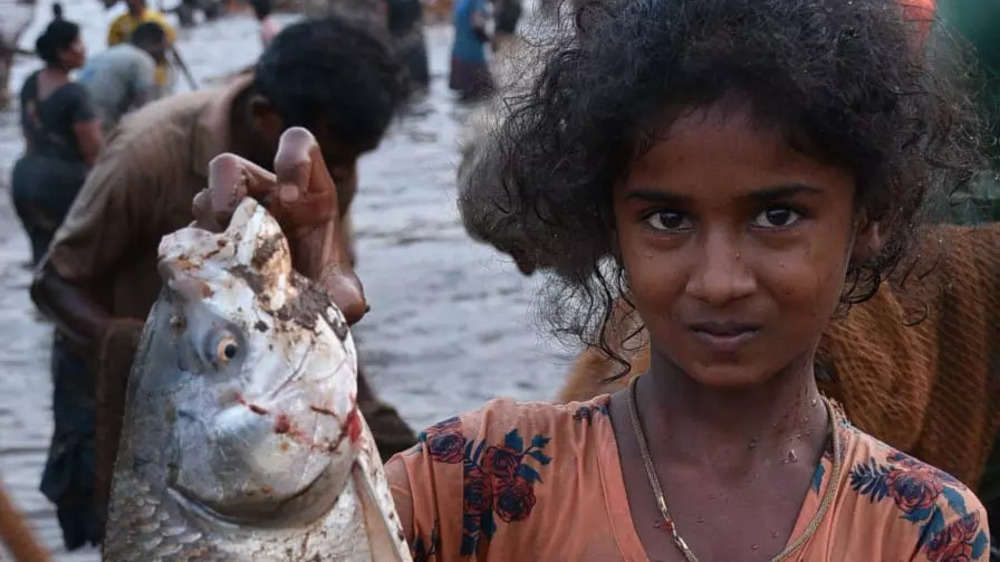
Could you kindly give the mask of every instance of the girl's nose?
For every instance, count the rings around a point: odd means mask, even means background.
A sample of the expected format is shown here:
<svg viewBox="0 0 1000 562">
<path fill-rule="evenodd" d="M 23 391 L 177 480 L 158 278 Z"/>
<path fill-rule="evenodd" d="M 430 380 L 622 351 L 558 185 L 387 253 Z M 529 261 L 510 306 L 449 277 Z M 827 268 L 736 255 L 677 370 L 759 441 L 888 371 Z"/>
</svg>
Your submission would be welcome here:
<svg viewBox="0 0 1000 562">
<path fill-rule="evenodd" d="M 691 271 L 686 287 L 686 292 L 693 297 L 713 306 L 722 306 L 732 301 L 747 297 L 756 290 L 756 280 L 743 255 L 739 237 L 736 233 L 710 232 L 703 237 L 700 255 Z"/>
</svg>

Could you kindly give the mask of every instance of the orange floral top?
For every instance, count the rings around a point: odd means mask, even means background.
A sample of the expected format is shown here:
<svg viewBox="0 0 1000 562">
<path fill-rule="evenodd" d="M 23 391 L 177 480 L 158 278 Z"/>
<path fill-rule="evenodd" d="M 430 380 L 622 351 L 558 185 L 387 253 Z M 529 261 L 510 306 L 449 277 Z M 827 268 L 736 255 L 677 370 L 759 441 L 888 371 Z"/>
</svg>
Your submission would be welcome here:
<svg viewBox="0 0 1000 562">
<path fill-rule="evenodd" d="M 587 402 L 558 405 L 494 400 L 480 410 L 436 424 L 421 434 L 419 445 L 392 458 L 385 466 L 390 485 L 415 561 L 485 560 L 490 561 L 534 560 L 595 562 L 648 560 L 631 518 L 614 434 L 608 413 L 608 394 Z M 803 502 L 784 560 L 809 561 L 876 561 L 986 562 L 989 554 L 989 537 L 985 510 L 974 494 L 951 476 L 899 452 L 850 425 L 839 413 L 835 413 L 833 426 L 838 434 L 817 466 L 812 485 Z"/>
</svg>

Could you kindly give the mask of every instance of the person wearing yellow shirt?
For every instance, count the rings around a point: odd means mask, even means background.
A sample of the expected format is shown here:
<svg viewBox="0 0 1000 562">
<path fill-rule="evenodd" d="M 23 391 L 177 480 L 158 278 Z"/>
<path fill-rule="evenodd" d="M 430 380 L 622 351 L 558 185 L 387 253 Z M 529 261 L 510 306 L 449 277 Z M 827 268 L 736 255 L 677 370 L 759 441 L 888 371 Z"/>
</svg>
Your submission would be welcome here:
<svg viewBox="0 0 1000 562">
<path fill-rule="evenodd" d="M 117 18 L 111 23 L 108 36 L 108 47 L 121 43 L 127 42 L 136 28 L 142 23 L 151 22 L 157 23 L 163 28 L 167 38 L 168 46 L 172 46 L 176 38 L 176 32 L 166 19 L 164 14 L 148 7 L 145 0 L 125 0 L 128 11 Z M 171 89 L 171 74 L 168 65 L 165 61 L 157 62 L 155 77 L 155 83 L 161 94 L 165 93 Z"/>
</svg>

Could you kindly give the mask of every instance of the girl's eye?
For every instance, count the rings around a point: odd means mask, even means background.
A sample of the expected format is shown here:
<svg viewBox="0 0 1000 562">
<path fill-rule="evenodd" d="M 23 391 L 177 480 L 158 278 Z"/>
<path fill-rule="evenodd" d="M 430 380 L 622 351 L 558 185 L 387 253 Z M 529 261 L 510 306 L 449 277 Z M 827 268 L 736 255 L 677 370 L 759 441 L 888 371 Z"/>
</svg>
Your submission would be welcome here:
<svg viewBox="0 0 1000 562">
<path fill-rule="evenodd" d="M 779 228 L 791 226 L 799 221 L 802 217 L 798 212 L 786 207 L 770 207 L 759 214 L 753 221 L 753 226 L 764 228 Z"/>
<path fill-rule="evenodd" d="M 239 352 L 239 345 L 237 341 L 234 337 L 228 335 L 219 339 L 216 345 L 215 355 L 220 364 L 226 364 L 237 356 Z"/>
<path fill-rule="evenodd" d="M 676 231 L 687 230 L 691 228 L 691 221 L 682 213 L 667 211 L 658 211 L 648 216 L 645 220 L 648 225 L 654 229 L 660 231 Z"/>
</svg>

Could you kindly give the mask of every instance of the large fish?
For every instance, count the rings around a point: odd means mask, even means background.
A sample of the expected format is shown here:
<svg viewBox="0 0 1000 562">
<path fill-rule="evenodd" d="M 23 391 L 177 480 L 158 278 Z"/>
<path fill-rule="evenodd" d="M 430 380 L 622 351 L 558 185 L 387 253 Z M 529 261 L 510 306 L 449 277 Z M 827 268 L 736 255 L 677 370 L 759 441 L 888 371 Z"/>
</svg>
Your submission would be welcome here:
<svg viewBox="0 0 1000 562">
<path fill-rule="evenodd" d="M 239 205 L 226 231 L 220 234 L 192 227 L 170 234 L 161 241 L 159 268 L 165 287 L 149 316 L 129 382 L 124 427 L 113 480 L 104 556 L 107 561 L 225 560 L 302 561 L 350 560 L 411 560 L 372 436 L 356 404 L 356 352 L 344 317 L 323 293 L 292 269 L 288 245 L 277 223 L 263 207 L 249 197 Z"/>
</svg>

